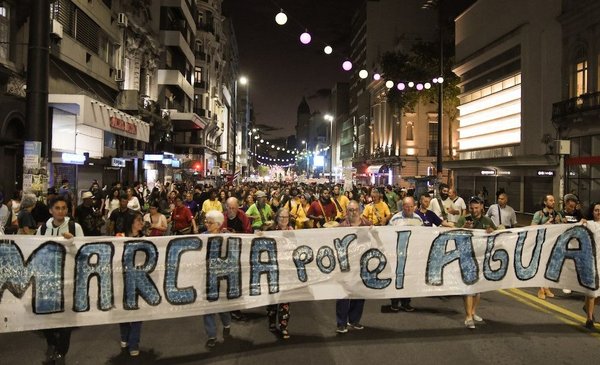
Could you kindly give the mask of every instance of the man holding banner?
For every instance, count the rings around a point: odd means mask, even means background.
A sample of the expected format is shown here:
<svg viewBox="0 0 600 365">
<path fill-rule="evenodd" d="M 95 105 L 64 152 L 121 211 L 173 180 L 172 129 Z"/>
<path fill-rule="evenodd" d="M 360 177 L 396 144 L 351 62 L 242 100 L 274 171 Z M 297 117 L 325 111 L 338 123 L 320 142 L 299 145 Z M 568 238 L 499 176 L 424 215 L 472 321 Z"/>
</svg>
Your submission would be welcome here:
<svg viewBox="0 0 600 365">
<path fill-rule="evenodd" d="M 497 228 L 491 219 L 483 214 L 484 212 L 483 200 L 477 196 L 472 196 L 469 201 L 469 215 L 460 217 L 456 225 L 459 228 L 482 229 L 489 233 L 497 229 Z M 469 329 L 475 329 L 475 321 L 482 322 L 482 318 L 476 314 L 476 309 L 480 301 L 480 293 L 464 296 L 464 306 L 466 315 L 465 322 L 465 326 Z"/>
</svg>

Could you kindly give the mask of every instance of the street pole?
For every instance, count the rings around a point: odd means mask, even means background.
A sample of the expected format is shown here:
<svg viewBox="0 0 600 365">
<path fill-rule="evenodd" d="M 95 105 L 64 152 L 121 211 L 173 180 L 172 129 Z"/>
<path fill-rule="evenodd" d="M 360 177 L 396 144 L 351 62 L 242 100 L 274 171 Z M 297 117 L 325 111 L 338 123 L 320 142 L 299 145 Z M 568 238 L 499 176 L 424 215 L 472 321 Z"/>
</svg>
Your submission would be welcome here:
<svg viewBox="0 0 600 365">
<path fill-rule="evenodd" d="M 238 107 L 238 82 L 237 77 L 234 83 L 234 108 L 233 106 L 234 111 L 232 120 L 233 124 L 233 152 L 232 173 L 233 177 L 232 178 L 232 183 L 236 182 L 235 181 L 236 168 L 237 150 L 237 129 Z"/>
<path fill-rule="evenodd" d="M 438 181 L 442 180 L 443 172 L 443 167 L 442 163 L 443 155 L 442 130 L 443 130 L 442 126 L 443 102 L 443 82 L 438 82 L 438 119 L 437 142 L 437 153 L 436 168 Z M 438 7 L 438 14 L 440 50 L 440 77 L 443 77 L 444 70 L 443 67 L 443 28 L 442 5 L 442 1 L 440 0 Z"/>
<path fill-rule="evenodd" d="M 330 124 L 330 144 L 329 148 L 330 156 L 330 175 L 329 179 L 330 183 L 333 183 L 333 119 L 331 119 Z"/>
</svg>

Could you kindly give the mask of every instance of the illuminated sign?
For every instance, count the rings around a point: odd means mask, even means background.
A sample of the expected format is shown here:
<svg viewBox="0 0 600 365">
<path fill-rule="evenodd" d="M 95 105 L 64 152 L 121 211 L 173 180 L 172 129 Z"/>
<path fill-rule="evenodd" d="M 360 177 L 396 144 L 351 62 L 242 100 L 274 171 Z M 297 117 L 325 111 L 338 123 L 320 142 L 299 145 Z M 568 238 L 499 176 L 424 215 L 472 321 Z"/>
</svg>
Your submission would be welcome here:
<svg viewBox="0 0 600 365">
<path fill-rule="evenodd" d="M 483 170 L 479 173 L 481 173 L 481 175 L 487 176 L 491 176 L 496 175 L 496 171 L 494 170 Z"/>
<path fill-rule="evenodd" d="M 555 172 L 550 170 L 538 170 L 537 173 L 538 176 L 549 177 L 555 176 Z"/>
<path fill-rule="evenodd" d="M 147 154 L 144 156 L 144 160 L 147 161 L 162 161 L 163 159 L 163 155 L 161 154 Z"/>
<path fill-rule="evenodd" d="M 114 117 L 110 117 L 110 124 L 111 128 L 113 128 L 118 129 L 130 134 L 137 134 L 137 127 L 135 123 L 125 121 L 119 118 L 112 116 Z"/>
<path fill-rule="evenodd" d="M 520 75 L 517 75 L 471 94 L 476 99 L 465 103 L 457 107 L 460 111 L 459 124 L 459 150 L 462 151 L 521 143 L 521 92 Z M 486 95 L 481 98 L 481 94 Z"/>
<path fill-rule="evenodd" d="M 111 161 L 111 166 L 116 167 L 126 167 L 126 160 L 121 158 L 112 158 Z"/>
<path fill-rule="evenodd" d="M 312 164 L 316 167 L 323 167 L 325 163 L 324 158 L 324 156 L 314 156 L 314 164 Z"/>
</svg>

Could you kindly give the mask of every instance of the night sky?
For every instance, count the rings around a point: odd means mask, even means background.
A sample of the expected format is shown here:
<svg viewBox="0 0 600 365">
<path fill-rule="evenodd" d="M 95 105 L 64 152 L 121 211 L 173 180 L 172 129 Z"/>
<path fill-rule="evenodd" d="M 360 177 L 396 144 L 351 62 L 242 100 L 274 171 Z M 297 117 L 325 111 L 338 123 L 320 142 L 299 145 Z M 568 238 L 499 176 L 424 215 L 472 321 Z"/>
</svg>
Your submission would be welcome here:
<svg viewBox="0 0 600 365">
<path fill-rule="evenodd" d="M 341 69 L 342 62 L 349 55 L 351 18 L 362 0 L 224 0 L 223 11 L 225 15 L 233 20 L 239 51 L 241 74 L 247 76 L 250 81 L 249 87 L 250 99 L 254 106 L 256 122 L 278 128 L 269 136 L 280 137 L 295 134 L 296 114 L 298 105 L 304 95 L 307 99 L 312 112 L 318 110 L 323 114 L 328 113 L 328 101 L 319 90 L 331 89 L 337 81 L 349 82 L 349 74 Z M 288 15 L 288 22 L 283 26 L 276 25 L 274 18 L 281 8 Z M 312 42 L 307 46 L 300 44 L 299 37 L 306 27 L 312 36 Z M 325 55 L 323 51 L 326 42 L 334 48 L 333 55 Z"/>
</svg>

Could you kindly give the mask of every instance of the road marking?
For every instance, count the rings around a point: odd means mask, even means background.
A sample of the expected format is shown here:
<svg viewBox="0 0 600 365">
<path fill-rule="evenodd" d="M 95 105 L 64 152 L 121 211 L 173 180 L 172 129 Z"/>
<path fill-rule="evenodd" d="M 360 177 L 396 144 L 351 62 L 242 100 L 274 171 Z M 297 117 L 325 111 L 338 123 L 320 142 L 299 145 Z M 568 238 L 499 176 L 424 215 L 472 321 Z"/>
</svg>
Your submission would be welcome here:
<svg viewBox="0 0 600 365">
<path fill-rule="evenodd" d="M 563 307 L 553 304 L 546 300 L 541 299 L 520 289 L 509 289 L 507 290 L 499 290 L 503 294 L 509 296 L 529 306 L 546 313 L 551 314 L 556 318 L 567 324 L 571 325 L 580 329 L 582 328 L 582 322 L 586 323 L 587 317 L 577 314 Z M 600 333 L 588 331 L 585 332 L 595 338 L 600 339 Z M 600 329 L 600 327 L 595 323 L 596 329 Z"/>
</svg>

